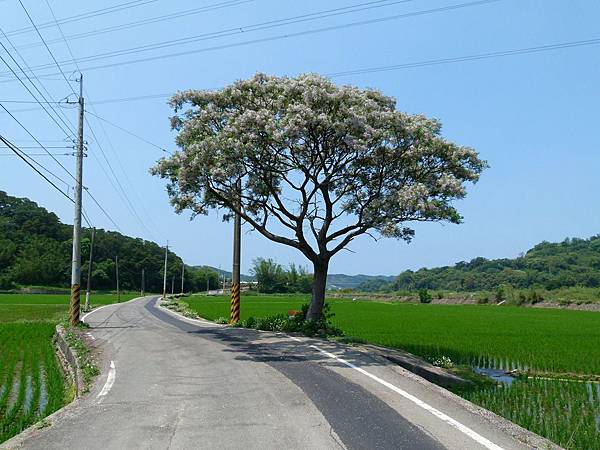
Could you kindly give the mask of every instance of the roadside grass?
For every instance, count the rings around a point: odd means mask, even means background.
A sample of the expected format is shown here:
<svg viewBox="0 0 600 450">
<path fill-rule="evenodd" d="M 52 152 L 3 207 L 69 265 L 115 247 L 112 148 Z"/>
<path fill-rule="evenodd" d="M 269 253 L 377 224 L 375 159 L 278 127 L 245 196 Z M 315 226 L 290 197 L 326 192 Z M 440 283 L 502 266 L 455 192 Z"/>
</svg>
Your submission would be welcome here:
<svg viewBox="0 0 600 450">
<path fill-rule="evenodd" d="M 68 312 L 70 299 L 68 295 L 60 294 L 0 294 L 0 443 L 6 440 L 60 408 L 70 400 L 70 392 L 66 387 L 63 373 L 55 354 L 53 339 L 56 324 L 64 318 Z M 117 296 L 113 294 L 93 294 L 91 298 L 93 306 L 109 304 L 117 302 Z M 97 370 L 89 364 L 83 364 L 84 377 L 90 378 Z M 138 294 L 121 294 L 121 302 L 135 298 Z"/>
<path fill-rule="evenodd" d="M 521 375 L 510 385 L 477 385 L 469 390 L 457 393 L 474 402 L 569 449 L 600 449 L 600 383 L 592 381 L 600 378 L 600 313 L 582 311 L 482 305 L 429 305 L 371 301 L 354 301 L 347 299 L 330 299 L 334 325 L 342 329 L 348 339 L 404 349 L 429 360 L 449 358 L 453 364 L 493 369 L 520 371 Z M 306 295 L 244 295 L 241 300 L 241 318 L 272 316 L 293 309 L 298 310 L 310 297 Z M 229 297 L 206 297 L 185 298 L 190 309 L 207 319 L 215 319 L 229 316 Z M 563 381 L 544 377 L 568 378 L 573 381 Z"/>
</svg>

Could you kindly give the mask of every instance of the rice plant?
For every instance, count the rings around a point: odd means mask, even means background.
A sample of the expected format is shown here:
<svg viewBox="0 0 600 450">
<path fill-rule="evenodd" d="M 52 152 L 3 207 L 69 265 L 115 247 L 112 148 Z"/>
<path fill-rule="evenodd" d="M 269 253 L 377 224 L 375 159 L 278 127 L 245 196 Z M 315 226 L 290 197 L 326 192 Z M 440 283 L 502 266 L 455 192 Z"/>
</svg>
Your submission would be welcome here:
<svg viewBox="0 0 600 450">
<path fill-rule="evenodd" d="M 0 323 L 0 394 L 0 442 L 7 440 L 40 419 L 62 407 L 64 403 L 65 388 L 63 374 L 55 356 L 52 340 L 55 324 L 46 322 L 24 322 L 20 323 Z"/>
</svg>

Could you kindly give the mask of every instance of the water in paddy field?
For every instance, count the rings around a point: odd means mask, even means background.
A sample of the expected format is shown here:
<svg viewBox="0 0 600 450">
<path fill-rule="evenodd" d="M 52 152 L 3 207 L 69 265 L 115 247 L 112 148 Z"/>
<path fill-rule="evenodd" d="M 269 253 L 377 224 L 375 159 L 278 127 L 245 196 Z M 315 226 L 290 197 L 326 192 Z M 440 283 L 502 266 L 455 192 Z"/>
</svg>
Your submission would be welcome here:
<svg viewBox="0 0 600 450">
<path fill-rule="evenodd" d="M 462 394 L 465 398 L 510 420 L 568 449 L 585 450 L 600 449 L 600 383 L 591 381 L 543 378 L 513 377 L 503 370 L 475 367 L 474 371 L 491 379 L 498 383 L 493 387 L 485 387 Z"/>
<path fill-rule="evenodd" d="M 475 373 L 485 376 L 497 382 L 505 384 L 509 386 L 517 379 L 503 370 L 478 367 L 474 367 L 473 369 Z"/>
</svg>

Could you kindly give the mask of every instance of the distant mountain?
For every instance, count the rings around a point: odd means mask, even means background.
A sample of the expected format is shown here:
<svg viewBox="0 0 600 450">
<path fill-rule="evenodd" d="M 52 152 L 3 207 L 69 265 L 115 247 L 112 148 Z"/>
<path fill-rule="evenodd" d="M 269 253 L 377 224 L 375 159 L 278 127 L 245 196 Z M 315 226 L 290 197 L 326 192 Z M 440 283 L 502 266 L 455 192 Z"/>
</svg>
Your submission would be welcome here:
<svg viewBox="0 0 600 450">
<path fill-rule="evenodd" d="M 221 277 L 224 275 L 226 279 L 231 279 L 232 275 L 233 274 L 229 271 L 224 270 L 210 266 L 195 266 L 199 268 L 201 267 L 205 267 L 213 270 L 218 273 Z M 241 281 L 251 282 L 256 280 L 254 276 L 243 274 L 241 274 L 240 277 Z"/>
<path fill-rule="evenodd" d="M 327 289 L 343 289 L 350 288 L 355 289 L 360 285 L 369 282 L 381 282 L 390 283 L 394 281 L 396 277 L 395 276 L 373 275 L 366 275 L 360 274 L 356 275 L 336 274 L 329 274 L 327 280 Z"/>
<path fill-rule="evenodd" d="M 355 288 L 362 284 L 367 282 L 390 283 L 395 280 L 395 276 L 371 275 L 365 275 L 361 274 L 357 275 L 335 274 L 328 274 L 327 289 L 337 290 L 338 289 Z M 222 276 L 224 275 L 227 279 L 231 279 L 231 273 L 232 272 L 210 266 L 196 266 L 199 267 L 207 267 L 217 272 Z M 241 274 L 241 280 L 250 282 L 253 281 L 257 281 L 255 277 L 251 275 Z"/>
<path fill-rule="evenodd" d="M 389 289 L 404 290 L 432 289 L 465 291 L 492 290 L 502 285 L 506 285 L 521 289 L 536 288 L 544 288 L 549 290 L 576 286 L 592 288 L 600 288 L 600 234 L 586 239 L 570 238 L 558 243 L 541 242 L 524 254 L 514 259 L 495 259 L 491 260 L 481 257 L 475 258 L 468 262 L 459 262 L 454 265 L 429 269 L 425 268 L 414 271 L 405 271 L 399 274 Z"/>
</svg>

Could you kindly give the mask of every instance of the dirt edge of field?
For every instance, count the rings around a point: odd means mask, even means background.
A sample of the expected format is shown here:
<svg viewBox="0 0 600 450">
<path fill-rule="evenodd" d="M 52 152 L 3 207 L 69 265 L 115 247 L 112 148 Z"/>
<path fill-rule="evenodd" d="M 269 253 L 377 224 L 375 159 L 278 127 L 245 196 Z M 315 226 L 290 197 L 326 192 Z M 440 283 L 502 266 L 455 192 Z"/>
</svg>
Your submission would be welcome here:
<svg viewBox="0 0 600 450">
<path fill-rule="evenodd" d="M 561 303 L 554 301 L 545 301 L 534 303 L 525 303 L 520 305 L 505 303 L 497 303 L 491 302 L 482 305 L 495 306 L 509 306 L 527 308 L 538 308 L 561 309 L 596 312 L 600 312 L 600 302 L 593 302 L 587 303 L 574 301 L 567 303 Z M 388 294 L 379 294 L 349 293 L 340 294 L 334 293 L 327 293 L 327 299 L 331 299 L 350 298 L 358 300 L 391 303 L 416 304 L 420 304 L 419 300 L 412 297 L 400 297 Z M 440 305 L 477 305 L 479 304 L 475 298 L 433 298 L 430 303 Z"/>
</svg>

